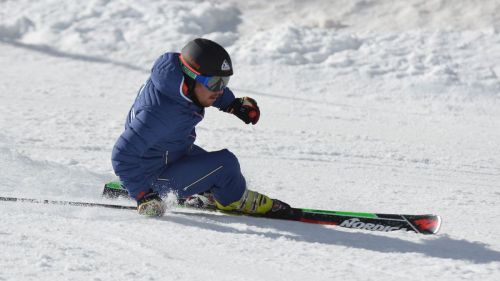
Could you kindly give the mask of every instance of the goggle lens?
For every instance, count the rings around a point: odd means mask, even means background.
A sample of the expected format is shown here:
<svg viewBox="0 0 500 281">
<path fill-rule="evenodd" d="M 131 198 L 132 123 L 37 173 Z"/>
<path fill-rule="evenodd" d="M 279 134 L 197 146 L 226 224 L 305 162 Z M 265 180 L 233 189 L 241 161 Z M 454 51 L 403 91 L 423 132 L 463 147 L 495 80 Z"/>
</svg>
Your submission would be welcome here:
<svg viewBox="0 0 500 281">
<path fill-rule="evenodd" d="M 197 81 L 204 85 L 205 87 L 211 91 L 218 91 L 222 90 L 227 86 L 230 79 L 230 77 L 228 76 L 209 76 L 197 75 L 195 79 Z"/>
<path fill-rule="evenodd" d="M 229 76 L 223 77 L 217 76 L 216 76 L 209 78 L 207 88 L 211 90 L 212 91 L 218 91 L 222 90 L 226 87 L 227 87 L 230 77 Z"/>
</svg>

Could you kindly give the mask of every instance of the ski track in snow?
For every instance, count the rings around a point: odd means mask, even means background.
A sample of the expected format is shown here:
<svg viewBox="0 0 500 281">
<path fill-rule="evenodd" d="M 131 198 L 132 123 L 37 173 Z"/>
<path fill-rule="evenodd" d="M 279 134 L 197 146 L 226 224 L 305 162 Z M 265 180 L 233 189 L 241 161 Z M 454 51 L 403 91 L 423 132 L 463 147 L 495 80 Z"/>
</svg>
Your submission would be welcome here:
<svg viewBox="0 0 500 281">
<path fill-rule="evenodd" d="M 237 155 L 250 187 L 300 207 L 386 213 L 435 213 L 444 217 L 441 233 L 433 237 L 404 233 L 377 233 L 254 218 L 225 216 L 216 213 L 170 210 L 162 219 L 146 219 L 130 211 L 0 202 L 0 280 L 190 280 L 202 278 L 209 280 L 402 280 L 497 280 L 500 276 L 499 210 L 500 192 L 500 106 L 500 42 L 498 13 L 500 5 L 494 1 L 471 2 L 438 0 L 386 1 L 311 1 L 279 0 L 272 3 L 228 1 L 223 3 L 190 1 L 148 2 L 98 0 L 78 3 L 47 0 L 33 1 L 0 1 L 0 128 L 0 196 L 11 196 L 96 202 L 110 202 L 99 197 L 103 183 L 114 178 L 109 160 L 111 148 L 122 129 L 125 115 L 153 60 L 166 50 L 177 50 L 189 39 L 202 35 L 221 42 L 231 52 L 237 72 L 230 85 L 236 95 L 256 97 L 263 114 L 257 126 L 246 126 L 238 119 L 210 108 L 197 130 L 197 144 L 209 150 L 228 148 Z M 134 202 L 118 201 L 129 206 Z"/>
</svg>

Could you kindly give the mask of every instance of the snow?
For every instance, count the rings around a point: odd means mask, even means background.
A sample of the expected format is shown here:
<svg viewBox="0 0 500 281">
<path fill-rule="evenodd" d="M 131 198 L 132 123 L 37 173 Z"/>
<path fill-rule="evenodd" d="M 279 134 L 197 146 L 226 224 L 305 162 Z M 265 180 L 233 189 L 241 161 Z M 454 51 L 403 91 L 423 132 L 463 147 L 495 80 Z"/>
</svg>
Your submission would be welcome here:
<svg viewBox="0 0 500 281">
<path fill-rule="evenodd" d="M 102 0 L 90 1 L 0 1 L 0 183 L 0 196 L 103 202 L 99 195 L 104 182 L 114 179 L 110 162 L 110 150 L 122 129 L 126 113 L 155 58 L 165 51 L 178 50 L 190 39 L 201 36 L 217 40 L 231 52 L 236 73 L 229 85 L 238 96 L 250 95 L 257 100 L 263 114 L 257 126 L 247 126 L 236 118 L 210 108 L 198 128 L 198 144 L 210 150 L 228 148 L 238 156 L 249 187 L 299 207 L 386 213 L 437 213 L 444 219 L 440 234 L 432 237 L 400 232 L 380 233 L 252 218 L 223 216 L 213 213 L 192 214 L 171 209 L 162 219 L 146 219 L 131 211 L 0 202 L 0 280 L 258 280 L 262 279 L 297 280 L 496 280 L 500 278 L 499 208 L 500 194 L 500 2 L 491 0 L 476 1 L 416 0 L 409 1 L 353 0 L 329 1 L 162 1 Z"/>
</svg>

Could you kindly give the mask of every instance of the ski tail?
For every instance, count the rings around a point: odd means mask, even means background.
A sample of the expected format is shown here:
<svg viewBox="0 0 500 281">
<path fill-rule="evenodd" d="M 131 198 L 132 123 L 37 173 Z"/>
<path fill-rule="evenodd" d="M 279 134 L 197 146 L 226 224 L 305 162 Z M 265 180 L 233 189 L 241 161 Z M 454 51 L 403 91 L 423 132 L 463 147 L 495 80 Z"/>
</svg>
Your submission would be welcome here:
<svg viewBox="0 0 500 281">
<path fill-rule="evenodd" d="M 109 182 L 104 185 L 104 190 L 103 188 L 102 196 L 105 198 L 111 199 L 126 198 L 130 198 L 127 190 L 122 186 L 120 182 L 116 181 L 112 182 Z"/>
</svg>

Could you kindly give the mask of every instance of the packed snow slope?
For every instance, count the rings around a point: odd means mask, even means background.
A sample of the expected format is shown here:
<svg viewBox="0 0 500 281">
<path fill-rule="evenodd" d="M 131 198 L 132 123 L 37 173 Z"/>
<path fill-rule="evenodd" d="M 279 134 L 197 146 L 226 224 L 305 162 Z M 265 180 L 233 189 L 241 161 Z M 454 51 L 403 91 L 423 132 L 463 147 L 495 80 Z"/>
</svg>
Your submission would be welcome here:
<svg viewBox="0 0 500 281">
<path fill-rule="evenodd" d="M 100 196 L 103 182 L 114 179 L 110 162 L 111 148 L 122 130 L 125 116 L 153 61 L 165 51 L 178 50 L 189 40 L 202 35 L 224 44 L 231 54 L 236 72 L 229 84 L 237 96 L 251 96 L 257 100 L 263 114 L 257 126 L 247 126 L 233 116 L 210 109 L 198 129 L 197 144 L 209 150 L 231 149 L 238 157 L 250 187 L 299 207 L 386 213 L 436 213 L 444 219 L 440 234 L 432 237 L 400 232 L 379 233 L 254 218 L 223 216 L 213 213 L 191 214 L 170 209 L 163 219 L 147 219 L 131 211 L 0 202 L 0 280 L 421 280 L 500 280 L 500 46 L 500 1 L 419 0 L 403 1 L 362 0 L 314 1 L 137 1 L 127 0 L 55 1 L 1 0 L 0 13 L 0 196 L 105 202 Z"/>
</svg>

